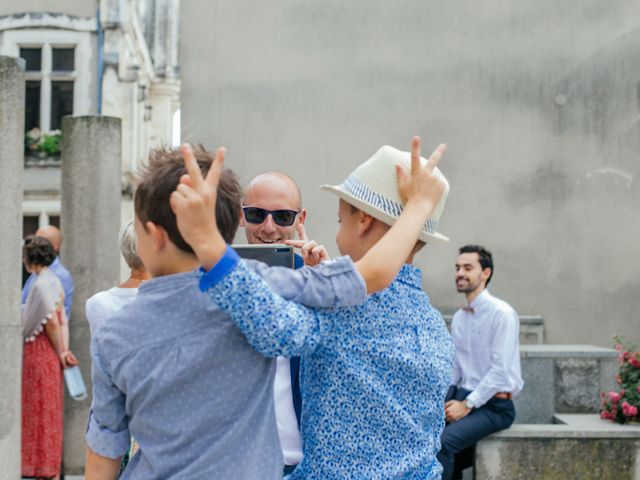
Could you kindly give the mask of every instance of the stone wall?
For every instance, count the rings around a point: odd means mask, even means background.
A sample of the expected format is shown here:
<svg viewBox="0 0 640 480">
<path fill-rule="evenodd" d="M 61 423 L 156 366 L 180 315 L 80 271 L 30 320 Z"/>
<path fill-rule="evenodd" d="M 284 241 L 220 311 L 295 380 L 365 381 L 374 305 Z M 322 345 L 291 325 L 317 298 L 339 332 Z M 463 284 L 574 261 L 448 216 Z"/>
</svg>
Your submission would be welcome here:
<svg viewBox="0 0 640 480">
<path fill-rule="evenodd" d="M 611 390 L 616 386 L 615 379 L 618 368 L 616 350 L 584 345 L 523 345 L 521 349 L 522 376 L 525 383 L 523 390 L 515 400 L 516 414 L 516 423 L 522 424 L 539 423 L 551 423 L 554 413 L 599 413 L 600 393 Z"/>
<path fill-rule="evenodd" d="M 578 479 L 583 480 L 602 480 L 606 479 L 629 480 L 636 480 L 640 478 L 640 426 L 619 425 L 599 419 L 597 415 L 559 415 L 556 419 L 563 424 L 549 425 L 514 425 L 509 429 L 490 436 L 480 442 L 476 447 L 475 468 L 475 478 L 479 480 L 529 480 L 533 479 L 556 480 Z"/>
</svg>

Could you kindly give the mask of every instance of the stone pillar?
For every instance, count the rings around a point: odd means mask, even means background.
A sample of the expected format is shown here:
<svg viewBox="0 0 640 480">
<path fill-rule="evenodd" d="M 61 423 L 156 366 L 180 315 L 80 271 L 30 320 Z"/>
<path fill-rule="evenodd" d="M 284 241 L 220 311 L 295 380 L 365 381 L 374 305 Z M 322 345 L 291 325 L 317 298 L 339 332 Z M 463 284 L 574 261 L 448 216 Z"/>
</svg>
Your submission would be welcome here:
<svg viewBox="0 0 640 480">
<path fill-rule="evenodd" d="M 61 178 L 61 227 L 64 237 L 61 255 L 74 280 L 74 301 L 72 306 L 70 322 L 70 347 L 80 361 L 82 373 L 90 393 L 91 391 L 90 331 L 85 315 L 85 301 L 97 292 L 113 287 L 118 283 L 120 262 L 119 239 L 121 200 L 121 120 L 113 117 L 95 116 L 67 116 L 62 119 Z M 85 449 L 84 433 L 90 405 L 91 397 L 83 401 L 74 401 L 67 395 L 65 399 L 64 463 L 66 473 L 79 474 L 83 472 Z"/>
<path fill-rule="evenodd" d="M 22 195 L 24 154 L 25 62 L 21 59 L 0 55 L 0 130 L 2 137 L 0 144 L 0 203 L 2 210 L 0 217 L 0 230 L 2 237 L 0 244 L 0 445 L 0 477 L 10 479 L 21 479 L 21 388 L 22 340 L 20 315 L 22 225 Z"/>
</svg>

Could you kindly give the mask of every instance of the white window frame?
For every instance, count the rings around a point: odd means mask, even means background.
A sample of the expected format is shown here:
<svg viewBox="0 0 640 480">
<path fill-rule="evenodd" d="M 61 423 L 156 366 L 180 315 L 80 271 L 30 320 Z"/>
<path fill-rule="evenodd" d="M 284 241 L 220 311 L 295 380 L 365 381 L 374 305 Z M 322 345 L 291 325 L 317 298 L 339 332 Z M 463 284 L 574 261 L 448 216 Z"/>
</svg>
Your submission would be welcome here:
<svg viewBox="0 0 640 480">
<path fill-rule="evenodd" d="M 17 57 L 20 53 L 20 48 L 42 48 L 41 72 L 27 72 L 25 80 L 41 80 L 40 110 L 40 130 L 49 132 L 51 124 L 51 82 L 58 80 L 74 81 L 73 104 L 73 115 L 88 115 L 91 111 L 91 97 L 90 93 L 91 77 L 91 63 L 94 59 L 91 48 L 91 33 L 42 29 L 25 30 L 11 30 L 2 32 L 3 37 L 2 54 Z M 52 48 L 74 48 L 74 73 L 52 72 Z"/>
<path fill-rule="evenodd" d="M 22 207 L 22 217 L 31 216 L 38 216 L 39 219 L 38 224 L 38 228 L 42 228 L 49 225 L 51 216 L 61 216 L 61 206 L 59 200 L 24 200 Z"/>
</svg>

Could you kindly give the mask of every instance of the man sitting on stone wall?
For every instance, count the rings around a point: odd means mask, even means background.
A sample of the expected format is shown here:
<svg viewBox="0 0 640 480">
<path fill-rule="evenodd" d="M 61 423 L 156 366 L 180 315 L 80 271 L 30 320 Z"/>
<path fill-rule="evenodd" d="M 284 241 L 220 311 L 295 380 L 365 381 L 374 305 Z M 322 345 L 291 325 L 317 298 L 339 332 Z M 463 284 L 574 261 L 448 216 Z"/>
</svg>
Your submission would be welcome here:
<svg viewBox="0 0 640 480">
<path fill-rule="evenodd" d="M 451 331 L 456 351 L 450 389 L 445 400 L 445 413 L 447 424 L 441 438 L 442 447 L 438 458 L 444 469 L 442 479 L 460 478 L 468 452 L 479 440 L 496 431 L 508 428 L 514 422 L 515 412 L 512 398 L 520 392 L 524 383 L 521 377 L 519 345 L 519 321 L 517 313 L 509 304 L 491 295 L 486 287 L 491 279 L 494 269 L 491 253 L 482 246 L 469 245 L 459 248 L 459 256 L 456 263 L 456 284 L 458 292 L 466 294 L 466 305 L 454 314 Z"/>
</svg>

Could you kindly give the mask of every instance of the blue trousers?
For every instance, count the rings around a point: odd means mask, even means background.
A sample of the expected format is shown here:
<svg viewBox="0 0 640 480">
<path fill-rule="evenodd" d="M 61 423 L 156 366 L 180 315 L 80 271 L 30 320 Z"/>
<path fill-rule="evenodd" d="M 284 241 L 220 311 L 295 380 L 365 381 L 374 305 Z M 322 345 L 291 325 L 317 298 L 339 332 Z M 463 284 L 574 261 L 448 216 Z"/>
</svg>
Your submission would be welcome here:
<svg viewBox="0 0 640 480">
<path fill-rule="evenodd" d="M 513 423 L 515 416 L 515 410 L 512 400 L 493 398 L 484 405 L 471 411 L 466 417 L 446 425 L 441 438 L 441 449 L 437 458 L 444 468 L 442 480 L 452 480 L 455 471 L 458 475 L 462 471 L 456 463 L 464 452 L 474 446 L 478 441 L 494 432 L 508 428 Z M 451 388 L 447 394 L 446 401 L 453 399 L 460 401 L 464 400 L 470 391 L 460 388 Z"/>
</svg>

